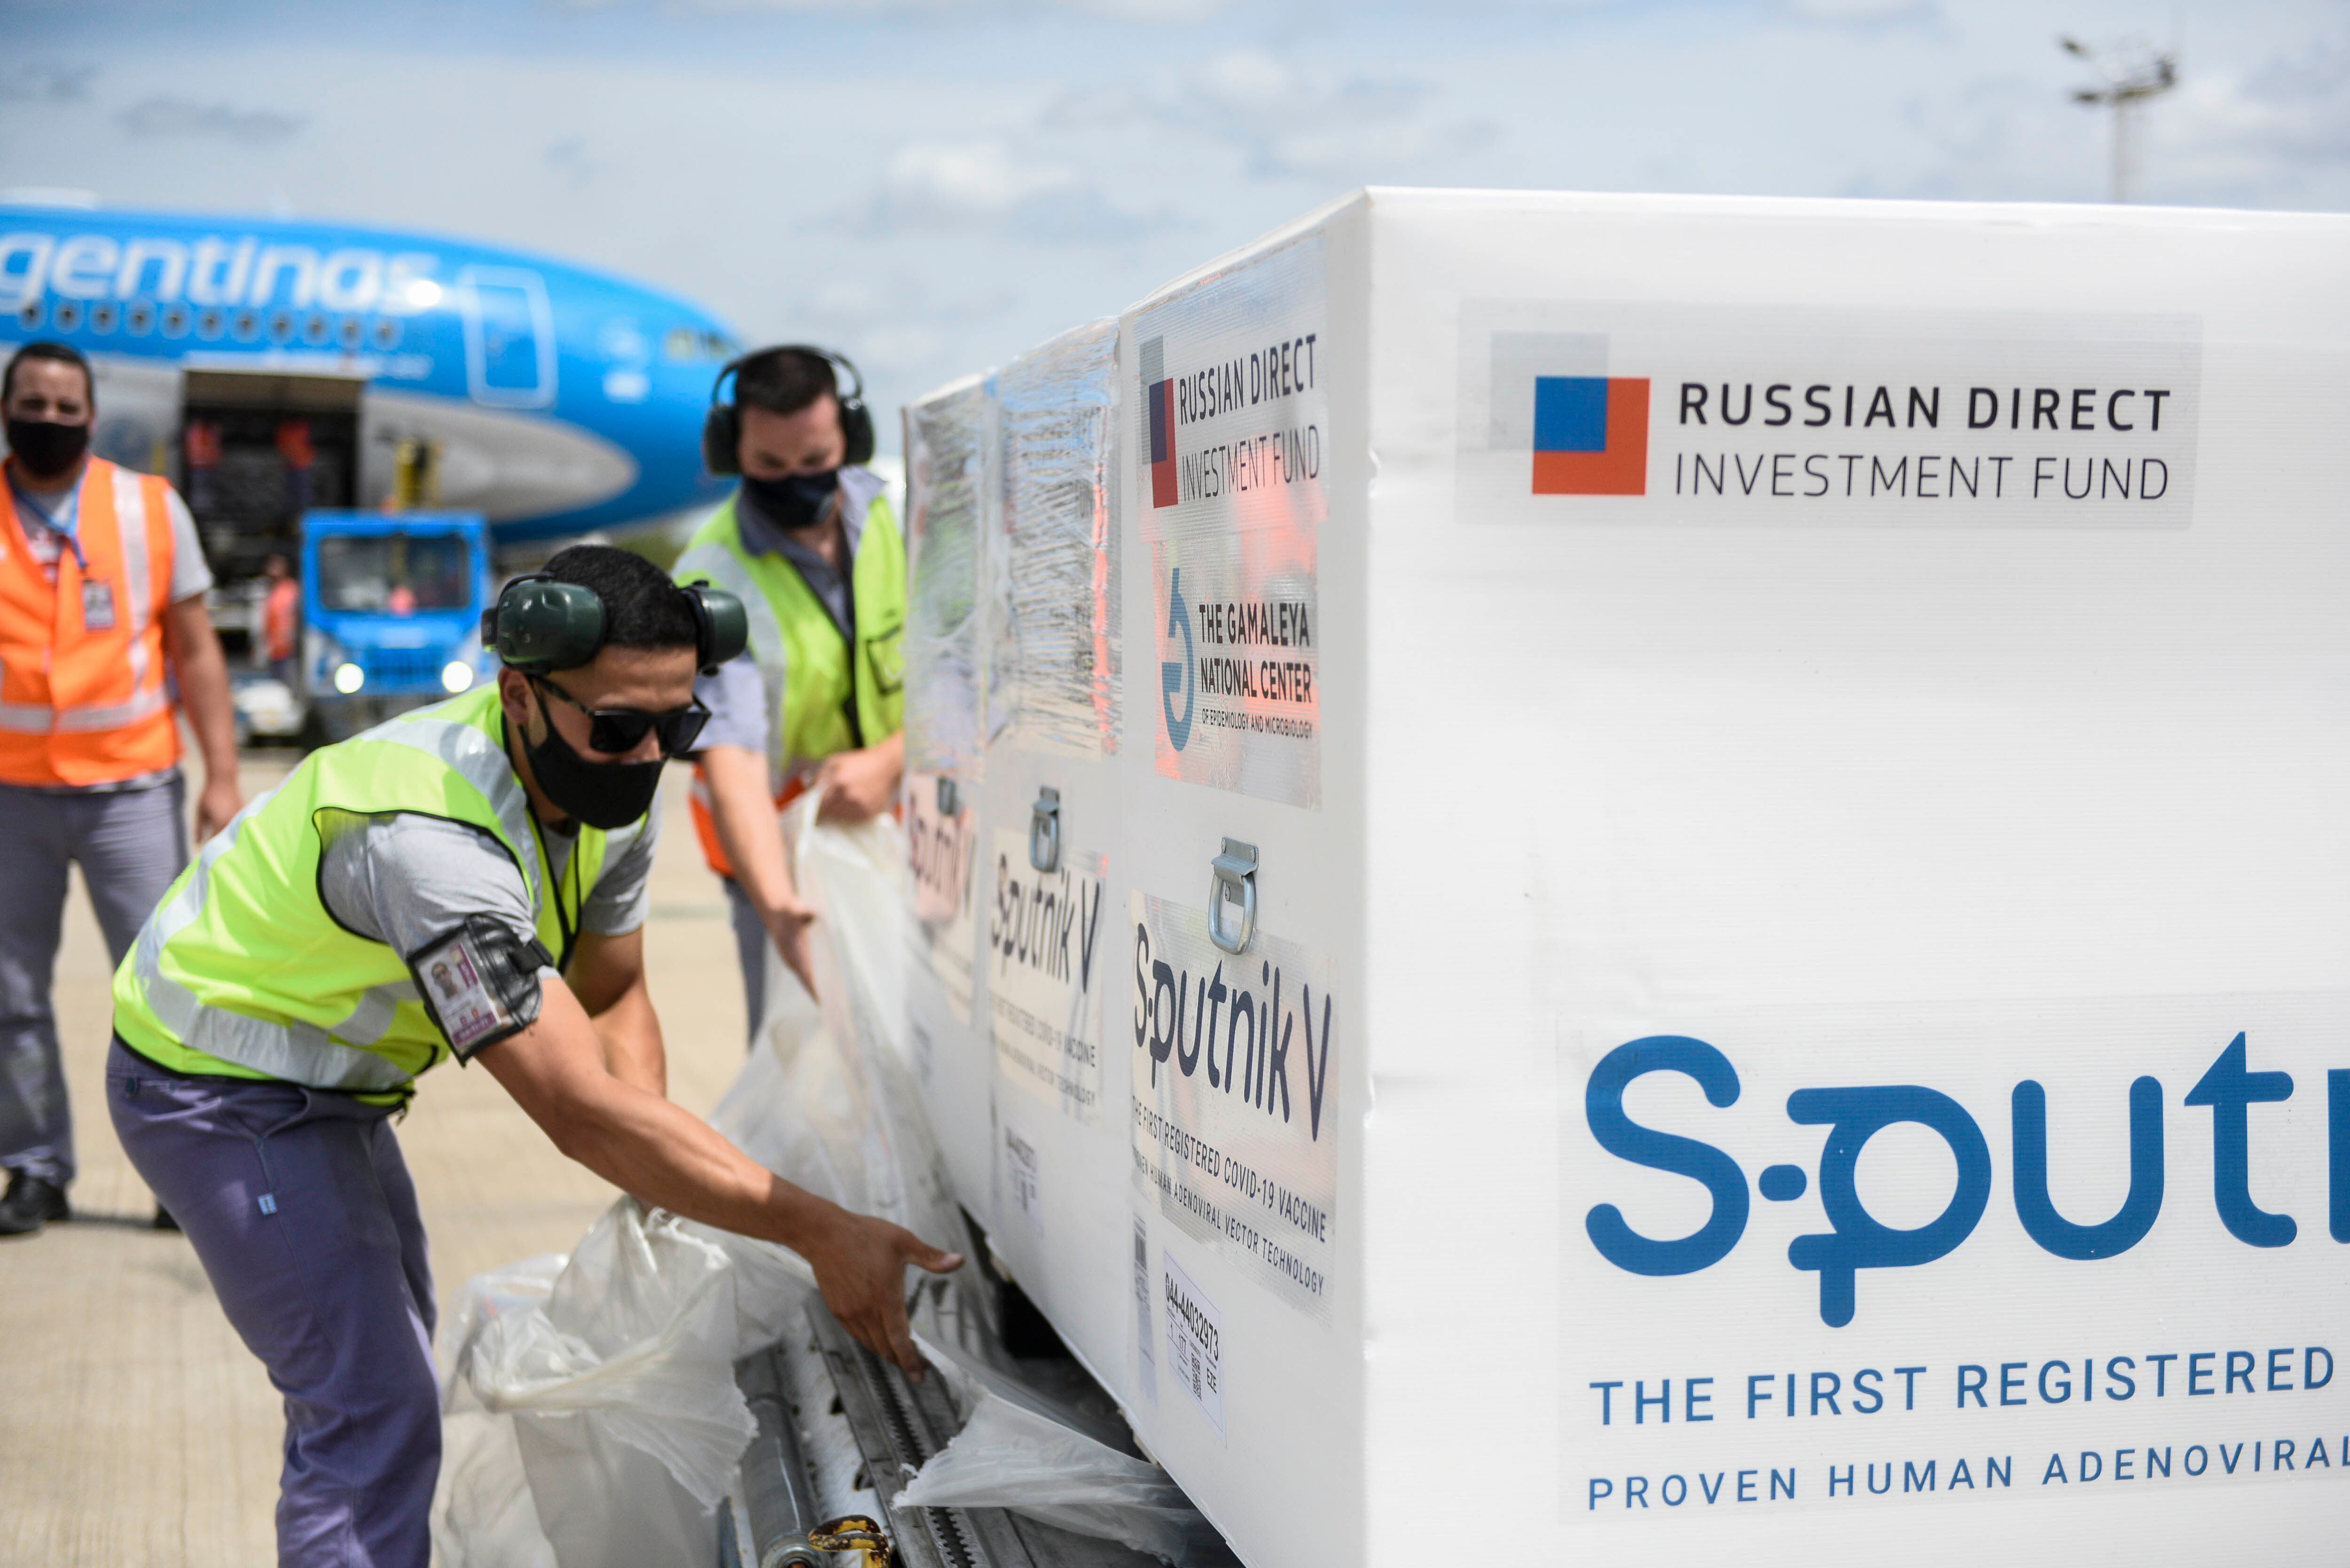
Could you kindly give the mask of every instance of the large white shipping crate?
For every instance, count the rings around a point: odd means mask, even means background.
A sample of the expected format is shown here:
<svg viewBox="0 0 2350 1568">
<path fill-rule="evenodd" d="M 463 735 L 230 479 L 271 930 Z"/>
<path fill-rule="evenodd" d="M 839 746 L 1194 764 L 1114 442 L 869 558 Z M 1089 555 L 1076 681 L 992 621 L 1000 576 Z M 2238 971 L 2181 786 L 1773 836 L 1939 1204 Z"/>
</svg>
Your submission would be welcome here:
<svg viewBox="0 0 2350 1568">
<path fill-rule="evenodd" d="M 979 1044 L 986 1034 L 985 969 L 980 959 L 978 809 L 985 760 L 985 686 L 990 595 L 990 539 L 999 499 L 1000 462 L 993 379 L 974 376 L 941 389 L 904 410 L 909 599 L 906 641 L 906 778 L 904 819 L 914 892 L 908 1019 L 915 1067 L 950 1173 L 965 1204 L 983 1215 L 992 1157 L 990 1064 Z"/>
<path fill-rule="evenodd" d="M 1118 324 L 1112 319 L 1076 329 L 1007 363 L 996 378 L 1003 474 L 992 559 L 998 581 L 989 598 L 987 782 L 980 812 L 979 919 L 988 1000 L 985 1037 L 993 1075 L 994 1175 L 991 1244 L 1003 1263 L 1100 1380 L 1117 1386 L 1132 1305 L 1102 1282 L 1133 1228 L 1125 1205 L 1127 1096 L 1104 1030 L 1121 957 L 1119 784 L 1115 760 L 1120 713 L 1119 606 L 1112 592 L 1118 554 L 1115 421 L 1118 405 Z"/>
<path fill-rule="evenodd" d="M 1117 552 L 1125 694 L 1114 736 L 1117 909 L 1097 1127 L 1019 1113 L 1066 1144 L 1031 1170 L 1043 1222 L 1021 1245 L 1056 1324 L 1125 1402 L 1139 1435 L 1252 1564 L 1415 1562 L 1450 1547 L 1530 1562 L 2338 1561 L 2349 1502 L 2350 1149 L 2350 493 L 2334 431 L 2350 387 L 2350 221 L 2235 213 L 1370 192 L 1173 284 L 1120 319 Z"/>
</svg>

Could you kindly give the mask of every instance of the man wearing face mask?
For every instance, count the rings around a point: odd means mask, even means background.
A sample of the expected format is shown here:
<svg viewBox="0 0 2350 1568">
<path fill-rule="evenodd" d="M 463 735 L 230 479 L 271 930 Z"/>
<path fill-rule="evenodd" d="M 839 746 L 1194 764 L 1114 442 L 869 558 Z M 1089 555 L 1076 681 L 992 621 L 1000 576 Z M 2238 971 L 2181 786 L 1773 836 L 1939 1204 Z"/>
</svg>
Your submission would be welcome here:
<svg viewBox="0 0 2350 1568">
<path fill-rule="evenodd" d="M 70 864 L 78 864 L 110 952 L 118 961 L 187 856 L 178 707 L 183 704 L 207 769 L 196 812 L 198 835 L 209 837 L 240 808 L 227 669 L 204 605 L 211 579 L 187 506 L 161 478 L 134 473 L 88 453 L 96 402 L 89 366 L 70 346 L 37 341 L 20 348 L 0 374 L 8 453 L 0 496 L 0 1165 L 10 1176 L 0 1207 L 0 1235 L 26 1235 L 68 1215 L 67 1189 L 77 1171 L 71 1120 L 51 994 Z"/>
<path fill-rule="evenodd" d="M 675 569 L 680 582 L 706 577 L 742 597 L 750 610 L 750 649 L 696 689 L 713 714 L 702 753 L 693 806 L 706 859 L 724 881 L 733 912 L 751 1027 L 755 1031 L 764 1011 L 764 949 L 771 943 L 812 994 L 806 929 L 813 914 L 796 895 L 776 820 L 780 810 L 808 787 L 821 790 L 821 815 L 838 821 L 868 818 L 894 805 L 903 766 L 902 635 L 906 618 L 906 561 L 899 528 L 873 471 L 874 429 L 855 368 L 837 353 L 789 345 L 749 354 L 721 371 L 718 390 L 733 376 L 733 400 L 715 399 L 703 434 L 704 462 L 714 473 L 741 475 L 740 488 L 697 532 Z M 844 394 L 835 366 L 851 379 Z"/>
<path fill-rule="evenodd" d="M 276 791 L 244 809 L 169 892 L 115 977 L 109 1105 L 125 1151 L 184 1227 L 230 1320 L 286 1396 L 288 1428 L 277 1521 L 280 1564 L 425 1568 L 442 1425 L 431 1345 L 435 1303 L 415 1197 L 390 1125 L 421 1073 L 449 1058 L 482 1064 L 565 1153 L 647 1204 L 795 1249 L 809 1261 L 833 1314 L 866 1345 L 920 1375 L 904 1311 L 906 1265 L 947 1272 L 961 1262 L 887 1222 L 849 1213 L 763 1170 L 705 1124 L 666 1100 L 662 1032 L 645 989 L 643 939 L 663 760 L 692 749 L 708 714 L 692 698 L 696 670 L 730 659 L 744 641 L 743 607 L 723 591 L 678 587 L 639 556 L 587 545 L 558 552 L 543 574 L 507 585 L 484 628 L 504 666 L 496 683 L 313 753 Z"/>
</svg>

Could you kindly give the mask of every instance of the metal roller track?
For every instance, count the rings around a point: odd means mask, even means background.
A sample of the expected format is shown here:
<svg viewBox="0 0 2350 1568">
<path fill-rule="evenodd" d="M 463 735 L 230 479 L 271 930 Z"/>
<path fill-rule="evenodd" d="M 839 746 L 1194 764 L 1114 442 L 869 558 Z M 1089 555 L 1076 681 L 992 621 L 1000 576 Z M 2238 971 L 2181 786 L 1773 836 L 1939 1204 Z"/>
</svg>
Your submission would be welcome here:
<svg viewBox="0 0 2350 1568">
<path fill-rule="evenodd" d="M 831 1555 L 816 1551 L 809 1543 L 809 1532 L 825 1520 L 805 1456 L 778 1355 L 773 1353 L 747 1358 L 736 1366 L 736 1378 L 758 1428 L 741 1462 L 745 1513 L 750 1522 L 753 1554 L 743 1568 L 830 1568 Z"/>
<path fill-rule="evenodd" d="M 1076 1535 L 998 1509 L 891 1509 L 888 1501 L 903 1479 L 946 1445 L 962 1425 L 938 1376 L 917 1385 L 855 1342 L 817 1302 L 807 1309 L 815 1343 L 880 1502 L 881 1515 L 902 1568 L 1158 1568 L 1157 1560 L 1113 1542 Z M 742 1557 L 743 1568 L 796 1568 L 804 1563 L 834 1568 L 838 1560 L 804 1552 L 816 1496 L 793 1423 L 785 1358 L 803 1354 L 789 1341 L 737 1364 L 737 1377 L 761 1428 L 743 1459 L 744 1495 L 753 1537 Z"/>
</svg>

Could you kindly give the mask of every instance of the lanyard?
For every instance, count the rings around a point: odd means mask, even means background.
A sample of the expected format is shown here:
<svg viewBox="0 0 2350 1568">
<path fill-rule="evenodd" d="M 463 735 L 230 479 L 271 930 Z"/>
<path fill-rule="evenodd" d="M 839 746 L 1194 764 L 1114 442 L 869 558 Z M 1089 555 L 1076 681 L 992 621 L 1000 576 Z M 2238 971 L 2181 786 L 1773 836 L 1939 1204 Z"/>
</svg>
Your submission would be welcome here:
<svg viewBox="0 0 2350 1568">
<path fill-rule="evenodd" d="M 566 868 L 572 884 L 573 906 L 567 913 L 559 890 L 555 885 L 556 877 L 542 824 L 525 802 L 523 812 L 529 823 L 541 860 L 542 882 L 556 915 L 561 948 L 555 966 L 559 973 L 567 970 L 576 940 L 579 906 L 578 864 L 582 849 L 575 838 Z M 512 740 L 502 711 L 496 715 L 500 750 L 508 750 Z"/>
<path fill-rule="evenodd" d="M 88 562 L 78 538 L 78 485 L 67 493 L 60 510 L 70 509 L 70 520 L 62 523 L 16 483 L 12 476 L 8 483 L 11 493 L 21 509 L 49 532 L 58 537 L 72 553 L 78 567 L 87 574 Z"/>
<path fill-rule="evenodd" d="M 582 853 L 580 845 L 575 840 L 567 862 L 566 873 L 571 882 L 573 900 L 571 909 L 567 913 L 559 888 L 555 886 L 556 878 L 542 826 L 534 812 L 529 818 L 537 845 L 550 899 L 554 906 L 560 936 L 561 949 L 556 967 L 559 974 L 567 970 L 575 946 L 581 898 L 578 880 L 578 865 Z"/>
</svg>

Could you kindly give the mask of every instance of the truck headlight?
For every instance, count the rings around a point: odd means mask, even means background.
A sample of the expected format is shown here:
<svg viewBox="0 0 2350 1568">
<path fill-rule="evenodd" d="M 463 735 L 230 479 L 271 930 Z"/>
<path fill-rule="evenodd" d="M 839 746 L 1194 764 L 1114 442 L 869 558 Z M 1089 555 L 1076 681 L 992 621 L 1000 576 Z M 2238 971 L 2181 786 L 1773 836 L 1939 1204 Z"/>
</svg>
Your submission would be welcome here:
<svg viewBox="0 0 2350 1568">
<path fill-rule="evenodd" d="M 452 694 L 461 693 L 470 689 L 475 679 L 475 673 L 472 666 L 466 662 L 459 660 L 448 663 L 442 672 L 442 683 L 446 691 Z"/>
<path fill-rule="evenodd" d="M 345 661 L 337 667 L 333 674 L 333 684 L 337 691 L 346 696 L 360 691 L 365 680 L 364 671 L 354 662 Z"/>
</svg>

